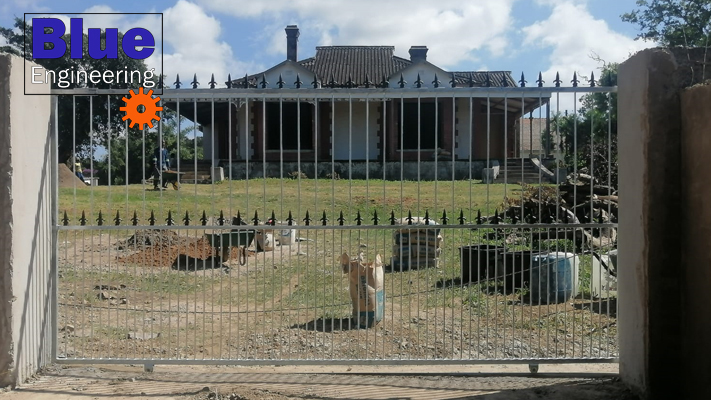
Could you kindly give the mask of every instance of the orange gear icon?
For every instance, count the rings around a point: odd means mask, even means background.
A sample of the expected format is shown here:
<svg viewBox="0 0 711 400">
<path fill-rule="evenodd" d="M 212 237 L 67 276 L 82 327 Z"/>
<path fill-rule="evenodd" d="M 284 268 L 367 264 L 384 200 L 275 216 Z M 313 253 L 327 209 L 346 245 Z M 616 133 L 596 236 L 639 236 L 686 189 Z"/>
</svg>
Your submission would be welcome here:
<svg viewBox="0 0 711 400">
<path fill-rule="evenodd" d="M 143 129 L 145 123 L 151 128 L 153 128 L 153 124 L 152 120 L 160 120 L 156 113 L 163 110 L 163 107 L 156 106 L 156 103 L 161 99 L 158 97 L 152 99 L 153 90 L 149 90 L 147 94 L 143 94 L 143 87 L 140 87 L 137 95 L 132 89 L 130 92 L 131 98 L 123 97 L 122 99 L 126 105 L 125 107 L 120 107 L 120 111 L 125 111 L 126 115 L 122 118 L 123 122 L 130 118 L 131 120 L 129 127 L 133 128 L 135 124 L 139 124 L 139 129 Z M 139 112 L 139 106 L 143 105 L 145 109 L 143 112 Z"/>
</svg>

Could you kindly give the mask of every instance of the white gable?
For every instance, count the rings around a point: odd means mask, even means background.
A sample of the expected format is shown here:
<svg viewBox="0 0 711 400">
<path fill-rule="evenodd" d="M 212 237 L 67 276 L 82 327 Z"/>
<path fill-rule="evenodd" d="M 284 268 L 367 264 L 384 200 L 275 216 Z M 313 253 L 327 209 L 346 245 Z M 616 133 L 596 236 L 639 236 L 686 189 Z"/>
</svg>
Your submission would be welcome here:
<svg viewBox="0 0 711 400">
<path fill-rule="evenodd" d="M 302 83 L 302 87 L 312 87 L 311 83 L 313 80 L 313 73 L 298 63 L 287 60 L 273 67 L 265 72 L 264 74 L 268 83 L 267 88 L 278 88 L 279 77 L 281 76 L 284 83 L 284 88 L 296 88 L 295 83 L 297 79 L 297 73 Z M 261 87 L 262 76 L 257 76 L 257 84 L 260 89 Z"/>
<path fill-rule="evenodd" d="M 399 83 L 401 74 L 405 81 L 406 81 L 405 88 L 415 88 L 417 79 L 419 75 L 421 79 L 423 88 L 432 88 L 434 79 L 436 74 L 437 78 L 440 82 L 440 87 L 448 87 L 451 78 L 451 74 L 432 64 L 426 61 L 425 61 L 410 65 L 402 71 L 396 73 L 389 77 L 389 84 L 391 88 L 398 88 L 400 87 Z"/>
</svg>

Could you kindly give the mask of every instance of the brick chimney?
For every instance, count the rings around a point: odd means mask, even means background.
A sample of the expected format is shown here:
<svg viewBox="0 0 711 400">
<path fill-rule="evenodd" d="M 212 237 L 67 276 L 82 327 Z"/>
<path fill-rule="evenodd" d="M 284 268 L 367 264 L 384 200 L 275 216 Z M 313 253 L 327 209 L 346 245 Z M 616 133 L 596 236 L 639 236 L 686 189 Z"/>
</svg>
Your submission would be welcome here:
<svg viewBox="0 0 711 400">
<path fill-rule="evenodd" d="M 412 46 L 409 51 L 410 56 L 410 60 L 414 63 L 422 61 L 426 61 L 427 57 L 428 48 L 425 46 Z"/>
<path fill-rule="evenodd" d="M 287 60 L 296 62 L 297 60 L 298 39 L 299 35 L 299 30 L 297 25 L 288 25 L 285 30 L 287 37 Z"/>
</svg>

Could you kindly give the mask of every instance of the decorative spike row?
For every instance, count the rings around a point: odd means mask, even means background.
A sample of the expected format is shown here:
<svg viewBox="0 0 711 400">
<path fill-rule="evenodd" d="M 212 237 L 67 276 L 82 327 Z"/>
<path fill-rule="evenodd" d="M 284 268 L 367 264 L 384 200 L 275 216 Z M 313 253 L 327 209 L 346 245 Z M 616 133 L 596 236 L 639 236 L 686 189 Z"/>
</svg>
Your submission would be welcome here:
<svg viewBox="0 0 711 400">
<path fill-rule="evenodd" d="M 133 216 L 131 219 L 132 225 L 134 226 L 138 225 L 139 220 L 137 216 L 137 212 L 135 210 Z"/>
<path fill-rule="evenodd" d="M 491 82 L 490 73 L 488 72 L 486 73 L 486 77 L 485 86 L 487 87 L 491 87 Z"/>
<path fill-rule="evenodd" d="M 378 225 L 380 220 L 377 213 L 377 210 L 374 210 L 374 214 L 372 220 L 374 224 L 375 225 L 377 226 Z"/>
<path fill-rule="evenodd" d="M 594 75 L 594 71 L 592 72 L 591 73 L 591 77 L 589 81 L 588 82 L 591 88 L 596 86 L 596 83 Z"/>
<path fill-rule="evenodd" d="M 360 211 L 358 209 L 357 214 L 357 215 L 354 221 L 356 222 L 359 227 L 362 223 L 362 219 Z"/>
<path fill-rule="evenodd" d="M 62 220 L 62 222 L 64 226 L 68 226 L 70 220 L 69 219 L 66 211 L 65 209 L 64 214 Z"/>
<path fill-rule="evenodd" d="M 408 225 L 412 225 L 413 219 L 411 211 L 408 211 L 408 217 L 406 219 L 408 223 Z"/>
<path fill-rule="evenodd" d="M 194 74 L 194 78 L 192 82 L 191 83 L 193 89 L 197 89 L 198 85 L 199 87 L 199 82 L 197 81 L 196 74 Z"/>
<path fill-rule="evenodd" d="M 519 81 L 520 87 L 526 87 L 527 80 L 526 82 L 523 71 L 521 74 L 521 77 Z"/>
<path fill-rule="evenodd" d="M 460 209 L 460 213 L 458 219 L 460 225 L 464 225 L 466 221 L 466 218 L 464 216 L 463 210 Z"/>
<path fill-rule="evenodd" d="M 438 78 L 437 74 L 435 72 L 434 79 L 432 82 L 434 88 L 439 88 L 439 87 L 441 83 Z"/>
<path fill-rule="evenodd" d="M 210 89 L 214 89 L 217 84 L 217 83 L 214 78 L 214 72 L 211 76 L 211 79 L 209 83 L 208 82 Z"/>
<path fill-rule="evenodd" d="M 383 75 L 381 82 L 381 84 L 380 84 L 382 88 L 386 88 L 389 87 L 389 82 L 385 75 Z"/>
<path fill-rule="evenodd" d="M 151 212 L 150 216 L 148 220 L 150 225 L 153 226 L 155 225 L 156 218 L 155 217 L 154 212 L 152 209 Z"/>
<path fill-rule="evenodd" d="M 478 209 L 476 218 L 475 220 L 476 224 L 481 225 L 483 221 L 481 215 L 481 211 L 479 210 Z"/>
<path fill-rule="evenodd" d="M 328 218 L 327 217 L 325 209 L 322 214 L 322 217 L 320 221 L 321 221 L 323 226 L 326 226 L 328 222 Z"/>
<path fill-rule="evenodd" d="M 473 76 L 470 72 L 468 79 L 468 84 L 470 88 L 475 86 L 474 79 L 473 81 Z"/>
<path fill-rule="evenodd" d="M 314 74 L 313 81 L 311 83 L 313 88 L 316 89 L 318 88 L 319 84 L 318 80 L 317 75 Z"/>
<path fill-rule="evenodd" d="M 226 83 L 226 87 L 228 88 L 232 88 L 232 83 L 231 74 L 228 74 L 228 79 Z"/>
<path fill-rule="evenodd" d="M 329 87 L 331 88 L 335 88 L 337 86 L 337 82 L 334 79 L 333 75 L 331 73 L 330 78 L 328 84 Z"/>
<path fill-rule="evenodd" d="M 250 85 L 249 84 L 248 74 L 245 74 L 244 78 L 243 79 L 243 86 L 245 89 L 249 88 Z"/>
<path fill-rule="evenodd" d="M 175 222 L 172 215 L 172 211 L 170 209 L 168 212 L 168 216 L 165 220 L 168 226 L 171 226 L 175 224 Z"/>
<path fill-rule="evenodd" d="M 512 224 L 517 224 L 518 220 L 518 216 L 517 218 L 515 211 L 514 213 L 513 211 L 511 219 Z"/>
<path fill-rule="evenodd" d="M 224 225 L 226 220 L 225 220 L 223 211 L 221 210 L 220 209 L 220 214 L 217 220 L 218 224 L 220 225 Z"/>
<path fill-rule="evenodd" d="M 492 222 L 494 224 L 498 224 L 500 223 L 499 218 L 498 210 L 499 209 L 495 210 L 495 214 L 493 219 Z"/>
<path fill-rule="evenodd" d="M 394 215 L 394 210 L 391 210 L 391 212 L 389 220 L 391 225 L 395 225 L 396 221 L 395 214 Z"/>
<path fill-rule="evenodd" d="M 287 222 L 289 226 L 292 226 L 293 224 L 294 219 L 293 218 L 292 213 L 293 212 L 289 211 L 287 219 Z"/>
<path fill-rule="evenodd" d="M 191 220 L 189 216 L 189 213 L 186 209 L 185 215 L 183 219 L 183 221 L 185 226 L 189 226 Z"/>
<path fill-rule="evenodd" d="M 447 216 L 446 210 L 443 210 L 443 212 L 441 220 L 443 225 L 447 225 L 449 221 L 449 218 Z"/>
<path fill-rule="evenodd" d="M 406 83 L 407 83 L 404 79 L 403 75 L 401 73 L 400 78 L 400 80 L 398 82 L 400 88 L 404 88 Z"/>
<path fill-rule="evenodd" d="M 81 217 L 79 221 L 81 226 L 85 226 L 86 224 L 87 219 L 86 218 L 85 213 L 83 210 L 82 213 Z"/>
<path fill-rule="evenodd" d="M 305 217 L 303 220 L 306 226 L 309 226 L 311 221 L 310 214 L 309 216 L 309 212 L 307 209 Z"/>
<path fill-rule="evenodd" d="M 298 73 L 297 72 L 296 82 L 295 80 L 294 84 L 297 89 L 301 88 L 303 82 L 302 82 Z"/>
<path fill-rule="evenodd" d="M 104 220 L 101 209 L 99 212 L 98 217 L 96 221 L 98 226 L 102 226 L 104 221 Z"/>
<path fill-rule="evenodd" d="M 502 87 L 507 87 L 509 86 L 509 82 L 505 74 L 502 79 Z"/>
<path fill-rule="evenodd" d="M 418 72 L 417 79 L 415 82 L 415 84 L 417 88 L 421 88 L 423 83 L 422 79 L 421 78 L 419 73 Z"/>
<path fill-rule="evenodd" d="M 266 76 L 264 73 L 262 76 L 262 81 L 261 79 L 260 83 L 262 89 L 268 88 L 267 87 L 269 83 L 270 82 L 266 81 Z"/>
<path fill-rule="evenodd" d="M 202 225 L 205 226 L 207 225 L 208 217 L 207 219 L 206 213 L 203 209 L 203 211 L 202 215 L 200 219 Z"/>
<path fill-rule="evenodd" d="M 451 78 L 449 82 L 452 88 L 455 88 L 457 83 L 456 80 L 455 74 L 453 72 L 451 75 Z"/>
<path fill-rule="evenodd" d="M 538 88 L 539 87 L 543 87 L 543 85 L 545 82 L 542 78 L 542 73 L 539 71 L 538 79 L 536 80 Z"/>
<path fill-rule="evenodd" d="M 269 225 L 274 226 L 276 225 L 276 219 L 274 210 L 272 210 L 271 216 L 268 222 Z"/>
<path fill-rule="evenodd" d="M 176 81 L 174 82 L 175 88 L 176 89 L 180 89 L 181 85 L 182 85 L 180 81 L 179 74 L 176 74 Z"/>
<path fill-rule="evenodd" d="M 559 73 L 557 71 L 556 73 L 556 77 L 554 81 L 555 85 L 555 87 L 560 87 L 560 85 L 562 82 L 560 79 Z"/>
<path fill-rule="evenodd" d="M 352 79 L 351 75 L 349 73 L 348 79 L 346 83 L 347 88 L 352 88 L 356 86 L 355 82 Z"/>
<path fill-rule="evenodd" d="M 429 213 L 427 209 L 425 212 L 424 222 L 429 225 L 430 220 L 429 215 Z"/>
<path fill-rule="evenodd" d="M 260 221 L 258 216 L 258 212 L 259 211 L 255 210 L 254 216 L 251 221 L 252 221 L 255 226 L 259 224 Z"/>
<path fill-rule="evenodd" d="M 339 215 L 338 221 L 340 226 L 343 226 L 345 221 L 345 220 L 342 210 Z"/>
<path fill-rule="evenodd" d="M 277 82 L 278 87 L 281 89 L 283 88 L 285 83 L 282 78 L 282 77 L 281 73 L 279 76 L 279 80 Z"/>
<path fill-rule="evenodd" d="M 574 74 L 572 81 L 571 79 L 571 83 L 573 84 L 573 87 L 577 87 L 579 82 L 579 81 L 577 77 L 577 73 L 575 71 Z"/>
</svg>

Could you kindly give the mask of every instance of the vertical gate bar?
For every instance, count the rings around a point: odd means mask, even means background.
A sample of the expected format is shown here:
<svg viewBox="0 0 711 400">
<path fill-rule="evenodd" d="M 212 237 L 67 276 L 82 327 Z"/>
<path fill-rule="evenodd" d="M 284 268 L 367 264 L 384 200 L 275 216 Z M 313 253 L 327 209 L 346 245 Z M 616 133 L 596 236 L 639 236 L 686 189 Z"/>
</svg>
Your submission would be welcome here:
<svg viewBox="0 0 711 400">
<path fill-rule="evenodd" d="M 227 325 L 228 334 L 226 342 L 228 355 L 225 357 L 222 346 L 223 342 L 222 337 L 224 330 L 223 326 L 225 317 L 224 313 L 223 280 L 224 274 L 220 274 L 220 359 L 230 359 L 229 355 L 230 349 L 229 345 L 232 338 L 232 316 L 231 312 L 232 294 L 232 288 L 233 284 L 231 274 L 227 279 L 229 284 L 228 295 L 229 302 L 228 303 Z M 232 157 L 233 153 L 232 140 L 232 110 L 234 99 L 231 94 L 227 99 L 228 129 L 228 174 L 229 178 L 228 197 L 228 217 L 230 222 L 227 224 L 232 224 L 233 212 L 232 202 L 233 198 L 233 194 L 232 187 L 233 183 L 232 170 Z M 234 244 L 231 236 L 229 236 L 229 249 L 227 252 L 228 256 L 226 261 L 221 259 L 222 263 L 227 262 L 227 266 L 226 273 L 231 273 L 232 269 L 231 267 L 232 251 Z M 237 246 L 240 244 L 238 239 Z"/>
<path fill-rule="evenodd" d="M 389 150 L 387 146 L 388 138 L 388 133 L 387 128 L 388 124 L 387 107 L 388 102 L 383 97 L 381 109 L 382 110 L 381 119 L 381 124 L 382 134 L 380 138 L 381 149 L 379 155 L 382 165 L 383 198 L 382 205 L 383 216 L 387 211 L 387 200 L 387 187 L 386 183 L 387 175 L 387 163 L 389 159 L 387 151 Z M 391 330 L 392 328 L 394 332 L 394 301 L 389 301 L 391 310 L 390 315 Z M 387 235 L 390 231 L 384 231 L 382 239 L 383 253 L 385 254 L 387 247 Z M 385 345 L 387 341 L 384 337 L 382 343 L 383 351 L 383 355 L 387 354 Z M 390 264 L 393 274 L 395 271 L 394 264 L 391 257 Z M 394 290 L 389 290 L 390 293 L 394 293 Z M 384 308 L 384 313 L 387 308 L 387 304 Z M 387 320 L 384 315 L 384 320 L 387 321 Z M 386 323 L 384 327 L 388 327 Z M 391 288 L 395 286 L 392 284 Z"/>
<path fill-rule="evenodd" d="M 538 169 L 538 198 L 542 200 L 542 189 L 543 185 L 542 176 L 543 161 L 542 152 L 543 146 L 542 139 L 543 139 L 541 130 L 542 110 L 543 105 L 542 98 L 543 95 L 541 90 L 538 97 L 538 118 L 537 129 L 539 140 L 539 160 L 540 166 Z M 539 330 L 539 357 L 545 357 L 541 348 L 542 338 L 542 333 L 540 330 L 544 329 L 541 316 L 541 307 L 539 304 L 538 309 L 539 309 L 537 325 Z M 543 204 L 542 201 L 538 204 L 538 223 L 545 224 L 542 217 L 542 210 Z M 542 230 L 539 228 L 538 253 L 541 253 L 541 244 Z M 546 302 L 547 315 L 550 315 L 550 302 Z M 547 232 L 545 237 L 548 238 L 549 227 L 546 227 Z M 548 333 L 548 327 L 546 323 L 545 327 L 547 336 Z M 547 240 L 548 245 L 550 246 L 550 242 Z M 546 350 L 549 348 L 546 345 Z"/>
<path fill-rule="evenodd" d="M 607 167 L 608 175 L 608 179 L 607 184 L 608 188 L 612 188 L 612 182 L 611 178 L 612 170 L 612 113 L 612 95 L 609 91 L 606 97 L 607 101 L 608 139 L 607 137 L 608 149 L 608 163 Z M 609 285 L 606 285 L 606 311 L 608 324 L 610 324 L 610 292 Z M 606 352 L 605 352 L 608 357 L 610 356 L 610 328 L 605 332 Z M 611 209 L 612 203 L 608 201 L 608 214 L 609 222 L 612 222 L 612 216 Z M 611 189 L 608 189 L 608 195 L 612 195 Z M 607 259 L 612 263 L 611 257 Z M 615 271 L 618 265 L 614 265 Z M 615 317 L 617 317 L 617 313 L 615 310 Z M 618 182 L 616 186 L 620 186 Z M 617 301 L 614 302 L 617 306 Z M 601 338 L 603 334 L 601 331 Z"/>
<path fill-rule="evenodd" d="M 50 141 L 50 156 L 52 160 L 52 171 L 51 188 L 52 202 L 50 211 L 51 215 L 52 230 L 51 235 L 51 246 L 50 283 L 51 292 L 47 294 L 51 300 L 51 328 L 52 336 L 51 351 L 51 362 L 56 362 L 58 357 L 59 341 L 58 318 L 59 320 L 58 307 L 59 291 L 58 287 L 59 281 L 59 267 L 58 263 L 59 257 L 59 233 L 58 229 L 59 223 L 59 193 L 58 183 L 59 177 L 58 164 L 58 98 L 56 95 L 51 97 L 52 123 L 52 135 Z M 65 338 L 65 350 L 67 340 Z M 66 349 L 64 355 L 66 358 Z"/>
<path fill-rule="evenodd" d="M 176 151 L 176 171 L 181 172 L 180 164 L 181 158 L 180 148 L 182 137 L 181 123 L 182 117 L 180 113 L 180 99 L 179 96 L 176 100 L 176 115 L 177 123 L 176 144 L 177 142 Z M 180 358 L 180 350 L 181 346 L 180 341 L 181 314 L 180 309 L 180 291 L 176 295 L 176 350 L 173 358 Z M 177 202 L 176 209 L 177 215 L 182 215 L 181 200 L 181 192 L 179 189 L 177 195 Z M 177 270 L 181 271 L 181 265 L 180 254 L 178 253 L 176 261 Z M 178 174 L 177 179 L 180 184 L 180 174 Z M 186 320 L 186 336 L 187 334 L 187 318 Z M 170 305 L 168 309 L 172 309 L 172 305 Z M 188 224 L 189 220 L 184 223 Z M 187 264 L 185 268 L 187 272 Z M 169 322 L 171 318 L 169 314 Z M 187 293 L 186 295 L 186 301 L 187 299 Z"/>
<path fill-rule="evenodd" d="M 400 122 L 399 127 L 399 134 L 400 138 L 399 142 L 400 156 L 400 162 L 399 166 L 400 172 L 400 190 L 399 194 L 400 198 L 400 216 L 402 221 L 404 211 L 403 203 L 404 181 L 404 97 L 401 93 L 400 99 L 399 118 Z M 404 285 L 404 274 L 400 273 L 400 288 L 403 298 L 409 300 L 412 295 L 411 293 L 412 287 Z M 408 320 L 411 321 L 411 301 L 404 301 L 407 306 Z M 403 271 L 404 267 L 404 258 L 402 255 L 403 250 L 401 245 L 400 250 L 401 259 L 400 262 L 400 270 Z M 411 257 L 408 260 L 408 271 L 410 270 L 411 264 Z M 402 315 L 403 311 L 401 306 L 400 313 L 400 318 L 402 321 Z M 409 352 L 406 357 L 409 359 L 411 358 Z M 405 294 L 405 288 L 407 287 L 407 294 Z M 399 233 L 404 232 L 400 228 Z M 419 346 L 419 340 L 417 342 Z"/>
<path fill-rule="evenodd" d="M 573 175 L 576 183 L 578 179 L 578 166 L 577 153 L 578 149 L 577 144 L 578 137 L 577 136 L 577 123 L 578 119 L 577 112 L 577 91 L 573 93 L 574 103 L 573 101 L 574 119 L 574 135 L 573 133 L 574 140 L 573 148 L 574 166 L 574 173 Z M 573 353 L 572 356 L 575 357 L 575 342 L 576 322 L 575 318 L 578 313 L 576 311 L 574 307 L 572 311 L 573 315 L 572 350 Z M 577 185 L 574 185 L 573 192 L 574 190 L 574 200 L 573 209 L 577 209 Z"/>
<path fill-rule="evenodd" d="M 564 162 L 565 154 L 562 147 L 562 139 L 559 127 L 558 118 L 560 115 L 560 92 L 556 92 L 556 105 L 555 122 L 557 148 L 559 153 L 557 157 L 559 159 L 562 157 Z M 556 171 L 556 224 L 558 224 L 560 219 L 558 216 L 561 211 L 560 196 L 560 185 L 561 185 L 559 173 Z M 555 316 L 556 314 L 555 323 L 555 355 L 558 356 L 559 352 L 558 345 L 559 347 L 558 332 L 559 334 L 558 324 L 559 306 L 556 302 L 555 309 Z M 559 243 L 560 238 L 559 233 L 560 229 L 556 228 L 556 243 Z M 563 221 L 568 220 L 567 213 L 567 208 L 563 217 Z M 565 234 L 567 240 L 567 228 L 562 228 Z M 558 160 L 556 165 L 559 166 L 560 160 Z M 565 311 L 565 305 L 563 307 Z"/>
<path fill-rule="evenodd" d="M 593 129 L 595 121 L 594 117 L 594 113 L 589 113 L 591 121 L 590 122 L 590 174 L 593 178 L 590 182 L 590 194 L 589 198 L 590 206 L 590 223 L 596 223 L 595 218 L 593 205 L 594 189 L 594 180 L 596 180 L 594 157 L 594 145 L 595 141 L 594 136 L 594 129 Z M 594 278 L 592 265 L 594 261 L 594 254 L 595 250 L 594 245 L 591 240 L 590 245 L 591 258 L 590 267 L 590 305 L 590 311 L 589 315 L 591 328 L 593 325 L 593 314 L 594 310 L 593 297 L 593 284 Z M 593 331 L 590 332 L 590 351 L 588 356 L 592 358 L 593 348 Z M 574 287 L 579 285 L 579 279 L 574 279 Z M 600 218 L 602 221 L 602 211 L 601 209 Z M 601 228 L 600 233 L 602 239 L 602 234 L 603 230 Z M 591 235 L 595 232 L 591 229 Z M 584 302 L 584 293 L 582 299 Z M 578 268 L 581 269 L 579 264 Z"/>
</svg>

